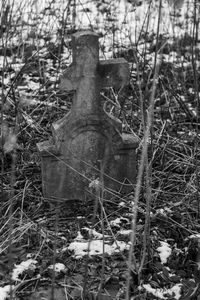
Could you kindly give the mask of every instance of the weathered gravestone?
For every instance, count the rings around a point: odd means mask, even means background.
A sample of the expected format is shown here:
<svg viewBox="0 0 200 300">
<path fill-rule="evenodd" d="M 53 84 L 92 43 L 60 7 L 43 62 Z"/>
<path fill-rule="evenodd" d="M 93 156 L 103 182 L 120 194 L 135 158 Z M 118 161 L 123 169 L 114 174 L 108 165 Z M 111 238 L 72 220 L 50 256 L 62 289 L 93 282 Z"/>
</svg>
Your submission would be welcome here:
<svg viewBox="0 0 200 300">
<path fill-rule="evenodd" d="M 38 148 L 41 156 L 42 164 L 42 170 L 43 192 L 46 198 L 62 200 L 69 199 L 86 199 L 87 193 L 91 193 L 91 182 L 103 176 L 104 180 L 104 185 L 108 198 L 110 193 L 117 192 L 121 190 L 127 191 L 132 189 L 136 174 L 136 155 L 137 139 L 131 134 L 126 134 L 122 133 L 122 123 L 117 119 L 107 114 L 102 107 L 100 100 L 100 92 L 103 87 L 107 87 L 114 86 L 120 89 L 127 83 L 129 74 L 129 67 L 127 62 L 123 59 L 116 59 L 99 61 L 99 52 L 98 35 L 90 31 L 82 31 L 74 34 L 72 38 L 73 56 L 73 62 L 68 68 L 62 77 L 60 87 L 67 91 L 75 90 L 72 107 L 71 111 L 59 121 L 55 122 L 52 126 L 52 139 L 38 144 Z"/>
</svg>

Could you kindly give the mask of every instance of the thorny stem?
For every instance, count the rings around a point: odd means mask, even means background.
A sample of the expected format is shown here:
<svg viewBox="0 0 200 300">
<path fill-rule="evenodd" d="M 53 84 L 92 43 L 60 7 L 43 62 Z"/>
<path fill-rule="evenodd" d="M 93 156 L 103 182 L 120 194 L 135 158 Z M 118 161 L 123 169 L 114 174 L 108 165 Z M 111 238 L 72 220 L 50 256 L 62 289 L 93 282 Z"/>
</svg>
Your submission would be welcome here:
<svg viewBox="0 0 200 300">
<path fill-rule="evenodd" d="M 104 164 L 102 160 L 101 159 L 100 166 L 100 180 L 101 184 L 100 195 L 99 199 L 101 210 L 101 224 L 103 239 L 103 245 L 102 262 L 101 275 L 101 279 L 98 294 L 101 295 L 101 293 L 103 286 L 104 281 L 105 267 L 105 239 L 104 222 L 104 212 L 103 208 L 104 202 L 103 204 L 104 196 Z"/>
<path fill-rule="evenodd" d="M 54 300 L 55 290 L 55 282 L 56 284 L 55 279 L 56 279 L 55 276 L 55 272 L 56 272 L 55 268 L 57 253 L 57 242 L 58 232 L 59 216 L 59 202 L 56 202 L 55 205 L 56 205 L 55 218 L 55 240 L 53 244 L 53 263 L 52 261 L 53 267 L 52 279 L 51 286 L 52 286 L 51 291 L 51 300 Z"/>
<path fill-rule="evenodd" d="M 4 118 L 3 116 L 4 110 L 4 105 L 7 97 L 5 96 L 4 91 L 4 72 L 6 65 L 6 52 L 9 39 L 9 35 L 11 23 L 12 13 L 14 3 L 13 2 L 11 7 L 8 3 L 6 7 L 6 1 L 2 3 L 1 21 L 2 21 L 1 27 L 6 26 L 6 32 L 5 39 L 4 41 L 3 32 L 3 28 L 0 32 L 0 36 L 2 36 L 3 54 L 4 57 L 3 62 L 2 88 L 2 96 L 1 119 L 1 124 L 5 123 L 4 122 Z M 16 153 L 15 146 L 12 150 L 11 156 L 12 162 L 11 167 L 10 190 L 9 196 L 10 200 L 9 211 L 9 263 L 10 270 L 12 268 L 13 260 L 13 248 L 12 244 L 13 236 L 13 206 L 14 190 L 14 186 L 16 178 L 15 177 L 16 157 Z M 2 177 L 1 184 L 1 188 L 2 202 L 4 195 L 3 186 L 4 164 L 4 159 L 3 154 L 4 152 L 3 145 L 4 147 L 3 132 L 1 132 L 1 138 L 2 136 L 1 142 L 2 160 L 1 173 Z M 14 134 L 18 135 L 17 134 L 18 125 L 17 122 L 17 114 L 15 114 L 15 123 Z M 10 277 L 10 300 L 13 300 L 13 295 L 12 286 L 11 284 L 12 280 Z M 2 14 L 6 13 L 5 19 L 3 22 L 4 15 Z M 9 139 L 9 136 L 5 137 L 5 138 Z M 16 110 L 16 105 L 15 108 Z"/>
<path fill-rule="evenodd" d="M 151 188 L 152 178 L 152 165 L 148 163 L 148 153 L 146 153 L 146 163 L 145 161 L 146 171 L 146 209 L 145 226 L 143 236 L 143 243 L 142 256 L 139 269 L 139 271 L 138 269 L 139 276 L 142 271 L 145 262 L 146 256 L 147 247 L 149 238 L 150 222 L 150 215 L 152 192 Z M 159 61 L 157 64 L 157 57 L 159 50 L 158 48 L 160 27 L 161 10 L 162 6 L 162 0 L 161 0 L 159 6 L 159 12 L 157 29 L 156 44 L 156 48 L 154 62 L 154 76 L 153 80 L 154 90 L 156 90 L 157 80 L 158 80 L 159 68 Z M 153 125 L 154 111 L 154 105 L 152 105 L 152 109 L 151 113 L 152 119 L 152 123 Z M 151 138 L 153 135 L 153 129 L 151 125 L 150 127 L 150 132 Z M 153 151 L 152 142 L 151 143 L 151 158 L 153 155 Z M 153 94 L 153 98 L 151 101 L 153 104 L 154 100 L 154 96 Z M 152 137 L 151 140 L 152 141 Z"/>
<path fill-rule="evenodd" d="M 131 244 L 129 252 L 128 263 L 126 291 L 126 300 L 129 300 L 130 280 L 130 275 L 132 268 L 132 258 L 134 251 L 135 241 L 136 229 L 136 225 L 138 205 L 139 198 L 141 187 L 142 179 L 145 167 L 147 160 L 148 143 L 150 135 L 153 119 L 154 105 L 154 101 L 157 83 L 160 64 L 158 63 L 157 65 L 157 58 L 158 52 L 157 50 L 155 54 L 154 65 L 154 73 L 152 89 L 150 100 L 149 109 L 147 116 L 147 125 L 144 131 L 143 147 L 142 150 L 141 158 L 137 180 L 137 182 L 135 190 L 134 201 L 132 204 L 132 221 L 131 226 L 132 224 Z M 158 41 L 160 25 L 161 12 L 162 4 L 162 0 L 160 0 L 159 5 L 159 14 L 157 28 L 157 44 L 158 46 Z M 140 273 L 141 271 L 141 266 L 139 269 Z M 144 257 L 143 259 L 142 263 L 144 261 Z"/>
<path fill-rule="evenodd" d="M 196 136 L 194 154 L 194 162 L 196 167 L 195 169 L 196 183 L 197 187 L 196 192 L 196 197 L 198 212 L 198 217 L 200 216 L 200 212 L 199 193 L 199 172 L 198 153 L 198 136 L 199 126 L 198 122 L 199 118 L 199 99 L 200 101 L 199 94 L 199 88 L 197 75 L 196 68 L 196 50 L 198 38 L 198 34 L 199 20 L 197 16 L 197 8 L 199 13 L 199 5 L 196 0 L 194 0 L 194 19 L 193 23 L 192 42 L 192 65 L 194 80 L 194 90 L 196 102 Z"/>
<path fill-rule="evenodd" d="M 84 274 L 83 291 L 83 299 L 85 299 L 87 295 L 87 287 L 88 271 L 89 255 L 90 247 L 92 238 L 91 229 L 89 232 L 89 239 L 87 251 L 87 254 L 84 267 Z M 100 196 L 100 191 L 98 190 L 96 190 L 96 194 L 94 206 L 93 211 L 92 221 L 91 228 L 94 228 L 95 220 L 97 213 L 98 207 L 98 203 Z"/>
</svg>

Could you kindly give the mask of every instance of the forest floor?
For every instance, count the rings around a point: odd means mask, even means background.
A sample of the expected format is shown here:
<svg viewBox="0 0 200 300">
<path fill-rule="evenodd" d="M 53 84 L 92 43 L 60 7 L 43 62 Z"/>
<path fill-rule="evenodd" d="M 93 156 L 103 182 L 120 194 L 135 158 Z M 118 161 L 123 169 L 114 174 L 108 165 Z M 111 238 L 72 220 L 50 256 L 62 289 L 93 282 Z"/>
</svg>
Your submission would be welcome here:
<svg viewBox="0 0 200 300">
<path fill-rule="evenodd" d="M 36 144 L 51 137 L 51 124 L 62 117 L 71 109 L 72 93 L 64 93 L 58 89 L 59 78 L 65 67 L 62 58 L 67 46 L 70 54 L 70 44 L 63 44 L 63 40 L 59 40 L 55 43 L 48 38 L 34 35 L 32 30 L 24 43 L 0 48 L 2 86 L 1 103 L 1 206 L 0 235 L 0 300 L 5 300 L 7 296 L 14 300 L 50 299 L 53 293 L 56 300 L 73 299 L 125 299 L 127 275 L 127 265 L 131 234 L 132 208 L 134 193 L 104 201 L 104 210 L 98 209 L 97 214 L 93 213 L 94 199 L 88 198 L 85 202 L 69 201 L 52 208 L 49 202 L 42 196 L 41 163 Z M 199 163 L 200 159 L 199 142 L 198 106 L 199 96 L 198 84 L 199 80 L 199 51 L 192 37 L 186 34 L 174 42 L 169 42 L 167 37 L 159 36 L 159 49 L 161 49 L 159 74 L 155 98 L 154 122 L 149 149 L 149 162 L 151 162 L 151 193 L 150 226 L 145 246 L 144 230 L 145 226 L 147 197 L 144 180 L 138 206 L 134 260 L 130 286 L 131 299 L 196 299 L 200 300 L 200 240 Z M 148 107 L 153 82 L 152 61 L 156 50 L 155 37 L 146 33 L 134 48 L 116 49 L 115 57 L 123 57 L 129 61 L 131 71 L 130 82 L 125 89 L 118 108 L 115 113 L 138 137 L 142 142 L 143 136 L 140 98 L 141 94 L 145 111 Z M 116 100 L 116 92 L 111 89 L 102 91 L 102 103 L 105 99 L 110 99 L 108 110 Z M 142 271 L 138 274 L 142 260 L 145 249 L 145 258 Z M 38 38 L 43 46 L 35 47 Z M 140 160 L 141 146 L 138 151 L 138 164 Z M 4 34 L 7 29 L 2 27 Z"/>
</svg>

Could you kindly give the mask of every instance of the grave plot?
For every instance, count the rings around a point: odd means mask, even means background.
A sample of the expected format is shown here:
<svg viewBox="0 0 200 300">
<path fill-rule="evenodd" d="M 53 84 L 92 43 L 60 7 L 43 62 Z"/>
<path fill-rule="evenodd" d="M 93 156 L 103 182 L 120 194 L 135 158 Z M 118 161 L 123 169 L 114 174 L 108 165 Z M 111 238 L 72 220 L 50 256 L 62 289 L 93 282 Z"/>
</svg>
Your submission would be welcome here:
<svg viewBox="0 0 200 300">
<path fill-rule="evenodd" d="M 125 59 L 118 59 L 99 61 L 99 52 L 98 35 L 91 31 L 83 31 L 74 34 L 72 39 L 73 47 L 73 62 L 61 78 L 60 88 L 68 91 L 75 90 L 72 108 L 70 112 L 52 125 L 52 139 L 38 144 L 38 148 L 42 159 L 42 176 L 44 197 L 58 200 L 75 199 L 85 199 L 87 195 L 93 193 L 93 182 L 99 182 L 100 187 L 102 183 L 101 177 L 103 173 L 104 187 L 108 196 L 120 192 L 127 192 L 132 190 L 136 175 L 136 157 L 135 153 L 138 142 L 134 134 L 122 133 L 122 123 L 116 118 L 112 117 L 105 112 L 100 102 L 100 92 L 103 87 L 117 86 L 120 91 L 128 81 L 129 75 L 129 66 Z"/>
</svg>

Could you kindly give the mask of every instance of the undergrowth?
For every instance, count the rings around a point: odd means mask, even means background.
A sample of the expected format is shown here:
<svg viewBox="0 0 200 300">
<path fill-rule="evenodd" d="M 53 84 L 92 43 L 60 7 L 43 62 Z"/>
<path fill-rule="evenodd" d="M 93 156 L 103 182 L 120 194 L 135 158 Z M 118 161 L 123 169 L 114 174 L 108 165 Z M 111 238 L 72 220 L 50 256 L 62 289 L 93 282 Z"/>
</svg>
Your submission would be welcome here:
<svg viewBox="0 0 200 300">
<path fill-rule="evenodd" d="M 128 296 L 132 299 L 199 299 L 200 229 L 199 216 L 200 212 L 199 199 L 199 93 L 198 85 L 199 79 L 198 18 L 199 9 L 197 1 L 192 2 L 194 9 L 191 24 L 192 32 L 176 37 L 148 32 L 148 26 L 142 29 L 136 43 L 122 46 L 114 42 L 110 46 L 113 57 L 123 57 L 128 60 L 131 72 L 129 84 L 119 96 L 115 89 L 103 90 L 101 100 L 108 112 L 120 118 L 126 130 L 137 135 L 140 141 L 137 152 L 138 158 L 138 169 L 143 147 L 145 128 L 148 124 L 148 110 L 155 79 L 154 54 L 158 53 L 159 71 L 157 75 L 152 125 L 148 139 L 148 164 L 145 160 L 145 170 L 142 175 L 138 206 L 134 208 L 134 192 L 109 199 L 100 199 L 95 207 L 95 197 L 88 197 L 84 202 L 72 201 L 52 205 L 42 194 L 41 163 L 36 147 L 37 143 L 51 137 L 51 124 L 62 117 L 70 110 L 73 94 L 60 91 L 58 87 L 59 77 L 71 60 L 70 34 L 81 28 L 76 23 L 79 5 L 74 1 L 68 1 L 64 10 L 54 7 L 55 1 L 50 2 L 39 14 L 38 2 L 31 3 L 29 7 L 29 20 L 23 16 L 23 0 L 18 14 L 14 15 L 14 5 L 3 0 L 1 9 L 0 46 L 1 66 L 1 172 L 0 268 L 0 295 L 9 288 L 8 292 L 10 299 L 61 299 L 125 299 L 127 295 L 127 275 L 129 279 Z M 89 27 L 101 33 L 101 52 L 106 55 L 105 41 L 111 32 L 115 42 L 115 21 L 112 17 L 113 4 L 97 2 L 97 7 L 107 21 L 108 28 Z M 131 255 L 131 267 L 128 262 L 133 209 L 137 209 L 134 251 Z M 16 267 L 29 260 L 30 264 L 20 270 L 17 275 L 13 273 Z M 54 18 L 58 28 L 49 28 L 44 15 L 49 20 Z M 169 255 L 163 260 L 159 249 L 163 244 Z M 75 247 L 77 244 L 77 252 L 88 240 L 91 249 L 87 248 L 77 254 Z M 141 5 L 140 0 L 131 5 L 134 11 Z M 86 6 L 81 6 L 83 15 L 90 13 Z M 102 245 L 99 241 L 103 242 L 104 254 L 98 252 Z M 44 23 L 37 28 L 36 23 L 44 19 Z M 178 20 L 175 8 L 173 17 Z M 126 275 L 129 267 L 130 274 Z"/>
</svg>

